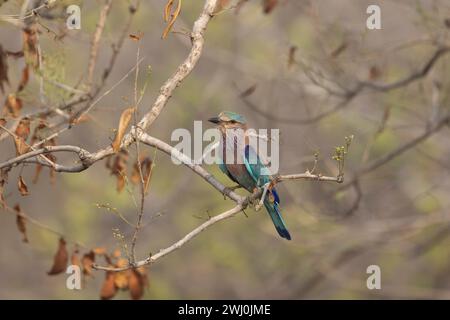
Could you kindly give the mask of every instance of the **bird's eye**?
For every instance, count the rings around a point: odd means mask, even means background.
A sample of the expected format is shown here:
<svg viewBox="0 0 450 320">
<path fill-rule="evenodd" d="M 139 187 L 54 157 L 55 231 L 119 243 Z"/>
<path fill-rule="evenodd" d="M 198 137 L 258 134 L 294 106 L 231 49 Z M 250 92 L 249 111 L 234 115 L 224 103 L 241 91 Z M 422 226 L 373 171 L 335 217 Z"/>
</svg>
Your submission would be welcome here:
<svg viewBox="0 0 450 320">
<path fill-rule="evenodd" d="M 231 120 L 230 123 L 235 124 L 237 122 L 235 120 Z"/>
</svg>

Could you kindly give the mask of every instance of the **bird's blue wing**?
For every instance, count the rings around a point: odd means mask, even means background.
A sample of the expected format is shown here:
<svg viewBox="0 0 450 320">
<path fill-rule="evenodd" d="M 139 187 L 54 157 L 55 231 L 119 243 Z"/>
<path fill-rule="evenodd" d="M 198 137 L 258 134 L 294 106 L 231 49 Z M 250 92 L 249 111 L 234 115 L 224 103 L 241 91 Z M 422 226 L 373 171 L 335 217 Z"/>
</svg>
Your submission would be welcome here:
<svg viewBox="0 0 450 320">
<path fill-rule="evenodd" d="M 245 150 L 244 163 L 247 170 L 253 179 L 256 183 L 258 187 L 260 187 L 271 181 L 270 180 L 270 174 L 268 169 L 262 162 L 258 155 L 250 145 L 246 145 Z M 287 229 L 281 214 L 279 207 L 280 199 L 274 187 L 269 192 L 269 193 L 264 200 L 264 204 L 266 208 L 279 235 L 287 240 L 291 240 L 291 237 Z"/>
<path fill-rule="evenodd" d="M 220 163 L 219 161 L 219 167 L 221 171 L 225 174 L 233 181 L 237 183 L 237 182 L 233 177 L 228 170 L 226 166 L 223 162 L 222 160 Z"/>
<path fill-rule="evenodd" d="M 244 159 L 244 163 L 247 170 L 257 184 L 258 187 L 260 187 L 269 182 L 270 182 L 270 173 L 268 169 L 262 162 L 258 155 L 250 145 L 246 145 L 244 150 L 245 154 Z"/>
</svg>

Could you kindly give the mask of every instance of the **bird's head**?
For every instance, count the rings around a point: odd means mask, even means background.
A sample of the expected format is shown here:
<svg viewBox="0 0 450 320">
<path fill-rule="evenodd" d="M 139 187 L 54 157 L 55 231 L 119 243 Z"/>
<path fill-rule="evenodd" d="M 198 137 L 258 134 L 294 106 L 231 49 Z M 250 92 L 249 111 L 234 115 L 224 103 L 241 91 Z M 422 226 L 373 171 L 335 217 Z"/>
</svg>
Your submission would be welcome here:
<svg viewBox="0 0 450 320">
<path fill-rule="evenodd" d="M 219 127 L 227 129 L 238 128 L 244 128 L 246 125 L 246 120 L 243 116 L 233 112 L 229 111 L 223 111 L 216 117 L 209 118 L 208 121 L 218 125 Z"/>
</svg>

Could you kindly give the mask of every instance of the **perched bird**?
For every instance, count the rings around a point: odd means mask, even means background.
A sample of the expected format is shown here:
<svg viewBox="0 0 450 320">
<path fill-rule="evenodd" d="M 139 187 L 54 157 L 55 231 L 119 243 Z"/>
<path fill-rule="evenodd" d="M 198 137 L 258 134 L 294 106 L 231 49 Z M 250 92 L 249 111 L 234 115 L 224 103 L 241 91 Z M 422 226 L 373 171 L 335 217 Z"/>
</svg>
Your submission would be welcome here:
<svg viewBox="0 0 450 320">
<path fill-rule="evenodd" d="M 244 117 L 236 113 L 228 111 L 223 111 L 216 117 L 210 118 L 209 121 L 217 125 L 221 133 L 220 147 L 222 152 L 219 152 L 220 156 L 220 169 L 224 173 L 233 181 L 250 192 L 254 192 L 271 181 L 271 177 L 268 172 L 268 169 L 254 149 L 249 143 L 249 138 L 246 132 L 247 128 L 246 121 Z M 264 199 L 264 205 L 272 220 L 279 235 L 290 241 L 291 237 L 282 218 L 279 206 L 280 200 L 275 188 L 269 188 Z"/>
</svg>

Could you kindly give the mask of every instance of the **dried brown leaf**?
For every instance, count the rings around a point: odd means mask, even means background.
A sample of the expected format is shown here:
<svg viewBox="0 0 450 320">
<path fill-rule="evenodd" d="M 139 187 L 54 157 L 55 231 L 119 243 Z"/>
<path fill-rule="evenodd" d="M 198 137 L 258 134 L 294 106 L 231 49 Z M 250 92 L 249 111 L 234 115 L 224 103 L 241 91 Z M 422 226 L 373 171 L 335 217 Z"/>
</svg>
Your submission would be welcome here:
<svg viewBox="0 0 450 320">
<path fill-rule="evenodd" d="M 145 289 L 148 285 L 148 279 L 146 274 L 146 270 L 144 268 L 140 268 L 138 269 L 133 269 L 129 270 L 128 287 L 129 287 L 130 295 L 133 300 L 137 300 L 142 298 Z"/>
<path fill-rule="evenodd" d="M 278 0 L 263 0 L 263 11 L 266 15 L 267 14 L 271 13 L 278 3 Z"/>
<path fill-rule="evenodd" d="M 127 288 L 128 288 L 128 282 L 129 280 L 128 273 L 129 272 L 125 271 L 116 272 L 114 276 L 114 282 L 116 287 L 123 290 Z M 124 267 L 128 265 L 128 260 L 123 258 L 119 259 L 116 264 L 116 267 L 120 268 Z"/>
<path fill-rule="evenodd" d="M 177 7 L 173 13 L 171 13 L 172 6 L 173 2 L 173 0 L 168 0 L 168 5 L 170 2 L 170 6 L 166 5 L 164 16 L 164 18 L 165 22 L 169 22 L 168 23 L 162 35 L 162 39 L 165 39 L 171 30 L 173 26 L 181 11 L 181 8 L 182 0 L 178 0 L 178 2 Z"/>
<path fill-rule="evenodd" d="M 251 86 L 242 92 L 240 95 L 241 98 L 245 98 L 249 96 L 254 93 L 257 87 L 257 84 L 255 84 Z"/>
<path fill-rule="evenodd" d="M 18 189 L 19 191 L 22 196 L 27 196 L 29 193 L 28 188 L 22 176 L 19 176 L 18 183 Z"/>
<path fill-rule="evenodd" d="M 27 243 L 29 242 L 26 231 L 26 219 L 21 210 L 20 206 L 17 204 L 14 208 L 14 209 L 16 212 L 16 224 L 18 229 L 22 235 L 23 237 L 23 242 Z"/>
<path fill-rule="evenodd" d="M 4 94 L 4 84 L 8 84 L 9 86 L 8 71 L 8 67 L 6 58 L 7 56 L 6 51 L 5 53 L 1 45 L 0 46 L 0 89 Z"/>
<path fill-rule="evenodd" d="M 295 56 L 298 49 L 298 47 L 293 45 L 289 48 L 288 61 L 288 68 L 292 68 L 292 67 L 296 62 Z"/>
<path fill-rule="evenodd" d="M 22 109 L 22 100 L 19 98 L 14 94 L 9 94 L 6 99 L 4 107 L 4 113 L 14 118 L 18 118 L 20 114 L 20 110 Z"/>
<path fill-rule="evenodd" d="M 105 279 L 102 286 L 100 294 L 100 299 L 105 300 L 113 298 L 117 292 L 117 289 L 115 285 L 115 280 L 114 282 L 115 277 L 114 272 L 108 271 L 106 273 Z"/>
<path fill-rule="evenodd" d="M 382 72 L 378 66 L 374 65 L 370 67 L 369 72 L 369 79 L 373 81 L 379 79 L 382 74 Z"/>
<path fill-rule="evenodd" d="M 22 91 L 25 87 L 27 84 L 29 80 L 29 67 L 27 64 L 22 71 L 22 76 L 20 82 L 18 86 L 18 92 Z"/>
<path fill-rule="evenodd" d="M 164 8 L 164 13 L 163 18 L 165 22 L 168 22 L 170 18 L 170 12 L 171 12 L 174 0 L 168 0 Z"/>
<path fill-rule="evenodd" d="M 113 151 L 117 153 L 120 149 L 121 144 L 123 136 L 125 135 L 125 132 L 131 120 L 131 118 L 136 108 L 132 107 L 128 108 L 123 111 L 120 118 L 118 127 L 115 138 L 112 144 Z"/>
<path fill-rule="evenodd" d="M 74 265 L 78 266 L 80 268 L 82 267 L 79 255 L 79 250 L 78 246 L 76 246 L 71 256 L 71 264 Z"/>
<path fill-rule="evenodd" d="M 59 238 L 59 246 L 55 255 L 53 265 L 51 269 L 47 274 L 50 275 L 56 275 L 66 271 L 68 260 L 68 253 L 66 247 L 66 242 L 63 238 Z"/>
<path fill-rule="evenodd" d="M 336 58 L 347 49 L 348 45 L 348 43 L 344 41 L 336 48 L 332 51 L 330 55 L 332 58 Z"/>
<path fill-rule="evenodd" d="M 105 255 L 107 251 L 105 247 L 96 247 L 98 248 L 94 248 L 93 251 L 95 254 L 96 255 Z"/>
<path fill-rule="evenodd" d="M 95 255 L 94 251 L 90 251 L 89 253 L 83 255 L 81 263 L 82 263 L 83 270 L 83 274 L 87 276 L 91 276 L 92 274 L 92 266 L 95 261 Z"/>
<path fill-rule="evenodd" d="M 135 35 L 137 34 L 129 34 L 129 38 L 134 41 L 140 41 L 142 35 L 141 34 Z"/>
<path fill-rule="evenodd" d="M 37 27 L 33 26 L 24 28 L 23 33 L 23 49 L 26 63 L 32 66 L 35 71 L 39 68 L 39 61 L 38 46 L 37 44 L 38 40 L 36 28 Z"/>
</svg>

